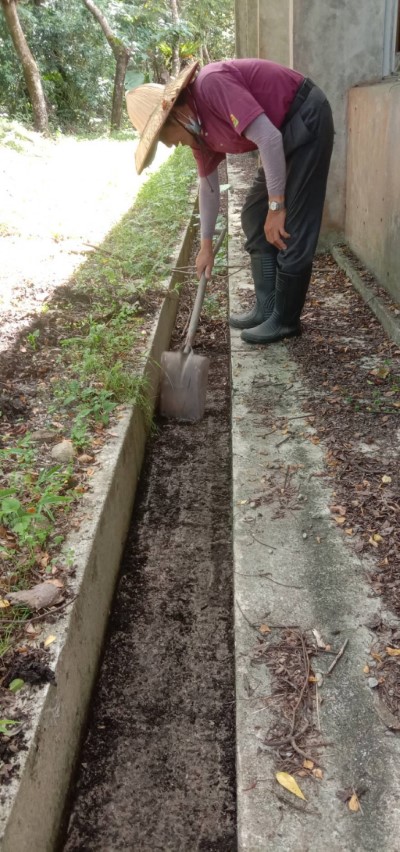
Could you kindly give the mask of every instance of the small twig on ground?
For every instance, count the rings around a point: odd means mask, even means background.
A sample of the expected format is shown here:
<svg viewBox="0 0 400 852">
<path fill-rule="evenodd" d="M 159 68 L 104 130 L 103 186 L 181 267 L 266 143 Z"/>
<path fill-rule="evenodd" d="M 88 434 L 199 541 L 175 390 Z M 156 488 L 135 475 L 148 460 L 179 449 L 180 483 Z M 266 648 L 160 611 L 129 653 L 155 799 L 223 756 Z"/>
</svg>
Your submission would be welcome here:
<svg viewBox="0 0 400 852">
<path fill-rule="evenodd" d="M 239 576 L 249 577 L 262 579 L 266 579 L 271 582 L 277 585 L 281 586 L 285 588 L 290 588 L 298 590 L 301 590 L 305 587 L 301 587 L 289 584 L 282 583 L 273 579 L 270 572 L 266 572 L 258 574 L 253 574 L 238 572 L 235 571 L 235 574 Z"/>
<path fill-rule="evenodd" d="M 325 677 L 330 676 L 336 665 L 340 659 L 343 655 L 349 642 L 349 639 L 346 639 L 342 647 L 332 663 L 328 670 L 324 675 Z"/>
<path fill-rule="evenodd" d="M 62 611 L 76 600 L 77 594 L 75 596 L 66 601 L 61 605 L 52 610 L 47 610 L 39 614 L 28 619 L 4 619 L 4 623 L 7 625 L 15 625 L 20 624 L 26 626 L 35 622 L 58 615 L 58 613 Z M 0 627 L 1 630 L 1 624 Z"/>
<path fill-rule="evenodd" d="M 313 757 L 312 757 L 299 747 L 296 742 L 294 737 L 293 736 L 290 740 L 290 744 L 295 752 L 305 759 L 310 761 L 315 762 Z"/>
<path fill-rule="evenodd" d="M 284 421 L 290 421 L 298 419 L 300 419 L 313 416 L 313 414 L 312 412 L 308 412 L 301 415 L 299 415 L 288 417 L 283 417 Z"/>
<path fill-rule="evenodd" d="M 287 466 L 287 467 L 284 484 L 283 489 L 285 491 L 291 474 L 290 473 L 290 465 Z"/>
<path fill-rule="evenodd" d="M 260 544 L 273 550 L 277 550 L 278 548 L 275 547 L 268 543 L 266 543 L 257 538 L 251 531 L 250 534 L 254 540 L 258 542 Z"/>
<path fill-rule="evenodd" d="M 285 804 L 289 806 L 302 813 L 315 815 L 320 816 L 320 814 L 318 811 L 309 809 L 307 801 L 304 805 L 298 804 L 290 799 L 286 798 L 285 794 L 280 794 L 278 790 L 271 786 L 271 781 L 268 779 L 255 779 L 255 781 L 246 790 L 242 790 L 242 792 L 246 792 L 256 788 L 257 784 L 267 784 L 270 792 L 274 793 L 277 798 Z"/>
<path fill-rule="evenodd" d="M 127 262 L 127 258 L 101 248 L 98 246 L 87 242 L 83 242 L 82 245 L 86 246 L 97 251 L 97 252 L 101 254 L 115 259 L 125 263 Z"/>
<path fill-rule="evenodd" d="M 236 604 L 240 611 L 243 617 L 249 626 L 258 633 L 258 627 L 250 622 L 250 621 L 246 615 L 243 611 L 238 601 L 236 599 Z"/>
<path fill-rule="evenodd" d="M 321 729 L 320 722 L 320 711 L 319 692 L 319 688 L 317 683 L 316 686 L 316 708 L 317 724 L 317 728 L 320 732 Z"/>
<path fill-rule="evenodd" d="M 302 806 L 295 803 L 288 799 L 283 795 L 279 794 L 276 790 L 272 790 L 277 798 L 286 805 L 291 808 L 304 814 L 320 816 L 320 812 L 310 809 L 306 806 Z"/>
<path fill-rule="evenodd" d="M 289 384 L 291 385 L 287 385 L 286 387 L 280 394 L 277 398 L 277 402 L 279 402 L 283 395 L 293 388 L 293 384 Z"/>
<path fill-rule="evenodd" d="M 286 442 L 292 437 L 293 437 L 292 433 L 286 437 L 281 441 L 275 445 L 276 448 L 280 447 L 282 445 Z"/>
<path fill-rule="evenodd" d="M 279 740 L 271 741 L 266 741 L 266 745 L 273 746 L 280 746 L 289 743 L 293 746 L 292 739 L 295 739 L 295 734 L 296 716 L 304 695 L 305 691 L 309 684 L 310 668 L 310 664 L 303 637 L 299 630 L 299 634 L 302 644 L 304 659 L 306 670 L 306 675 L 297 701 L 294 707 L 292 715 L 292 720 L 290 730 L 287 736 Z M 309 726 L 307 721 L 302 730 L 297 733 L 296 737 L 302 736 L 308 728 Z"/>
</svg>

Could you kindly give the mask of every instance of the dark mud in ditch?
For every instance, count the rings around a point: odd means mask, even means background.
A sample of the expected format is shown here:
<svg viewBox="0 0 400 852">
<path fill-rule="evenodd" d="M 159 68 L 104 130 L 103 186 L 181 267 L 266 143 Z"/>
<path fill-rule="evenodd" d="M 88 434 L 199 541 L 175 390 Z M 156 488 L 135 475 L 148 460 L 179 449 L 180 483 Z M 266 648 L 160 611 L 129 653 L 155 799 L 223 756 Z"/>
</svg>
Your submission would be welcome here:
<svg viewBox="0 0 400 852">
<path fill-rule="evenodd" d="M 232 852 L 236 849 L 235 806 L 234 664 L 233 650 L 229 369 L 225 315 L 203 321 L 197 343 L 212 357 L 206 413 L 202 422 L 192 425 L 160 420 L 150 442 L 123 562 L 103 661 L 78 775 L 74 785 L 75 796 L 67 832 L 60 849 L 105 851 L 132 850 L 139 852 L 209 850 Z M 211 289 L 219 305 L 225 311 L 225 281 L 220 280 Z M 188 303 L 181 311 L 177 329 L 187 323 Z"/>
</svg>

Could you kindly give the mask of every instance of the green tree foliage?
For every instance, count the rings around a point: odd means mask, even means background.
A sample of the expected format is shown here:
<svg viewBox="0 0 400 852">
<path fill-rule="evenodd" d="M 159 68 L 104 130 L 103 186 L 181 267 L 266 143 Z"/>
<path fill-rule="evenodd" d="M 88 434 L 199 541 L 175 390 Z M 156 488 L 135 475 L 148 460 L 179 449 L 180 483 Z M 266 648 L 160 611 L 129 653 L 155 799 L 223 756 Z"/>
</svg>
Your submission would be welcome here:
<svg viewBox="0 0 400 852">
<path fill-rule="evenodd" d="M 107 126 L 110 121 L 115 71 L 115 58 L 101 28 L 88 11 L 83 0 L 26 0 L 19 0 L 18 13 L 28 43 L 40 71 L 52 126 L 68 132 Z M 180 62 L 193 57 L 205 62 L 233 55 L 234 0 L 177 0 L 178 17 L 174 14 L 169 0 L 97 0 L 97 5 L 107 19 L 113 32 L 131 53 L 126 82 L 127 89 L 144 80 L 164 81 L 172 71 L 173 58 L 178 49 Z M 4 16 L 0 11 L 0 114 L 31 123 L 32 111 L 21 67 L 5 24 Z"/>
<path fill-rule="evenodd" d="M 68 130 L 73 130 L 87 122 L 89 117 L 102 119 L 108 117 L 112 90 L 114 65 L 111 53 L 99 28 L 90 25 L 87 11 L 81 2 L 69 2 L 67 13 L 62 0 L 49 0 L 43 5 L 38 6 L 34 3 L 20 3 L 18 7 L 19 15 L 26 37 L 40 69 L 51 121 L 53 125 Z M 24 80 L 19 63 L 6 30 L 4 21 L 0 16 L 0 50 L 2 57 L 0 68 L 0 110 L 10 117 L 28 121 L 31 117 L 31 107 L 28 99 Z"/>
<path fill-rule="evenodd" d="M 189 0 L 183 0 L 181 7 L 187 21 L 190 21 L 191 34 L 197 48 L 197 55 L 203 54 L 204 63 L 232 57 L 234 53 L 234 5 L 233 0 Z"/>
</svg>

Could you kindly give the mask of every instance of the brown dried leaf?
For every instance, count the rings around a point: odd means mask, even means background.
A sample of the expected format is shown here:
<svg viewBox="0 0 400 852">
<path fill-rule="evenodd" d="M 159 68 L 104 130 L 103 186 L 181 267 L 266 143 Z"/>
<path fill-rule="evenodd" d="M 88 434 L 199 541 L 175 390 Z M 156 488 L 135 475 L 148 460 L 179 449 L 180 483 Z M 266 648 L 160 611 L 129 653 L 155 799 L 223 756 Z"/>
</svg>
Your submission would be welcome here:
<svg viewBox="0 0 400 852">
<path fill-rule="evenodd" d="M 335 514 L 341 515 L 345 515 L 346 513 L 346 509 L 344 506 L 340 505 L 334 505 L 330 507 L 330 511 Z"/>
<path fill-rule="evenodd" d="M 33 637 L 34 637 L 38 636 L 41 632 L 42 627 L 38 626 L 35 627 L 35 626 L 29 623 L 28 623 L 26 627 L 25 628 L 25 632 Z"/>
<path fill-rule="evenodd" d="M 355 813 L 359 811 L 360 811 L 360 803 L 356 793 L 353 793 L 353 794 L 348 802 L 348 807 L 350 811 Z"/>
<path fill-rule="evenodd" d="M 378 368 L 370 370 L 370 374 L 378 378 L 382 379 L 386 379 L 390 374 L 390 368 L 386 367 L 387 366 L 383 366 Z"/>
</svg>

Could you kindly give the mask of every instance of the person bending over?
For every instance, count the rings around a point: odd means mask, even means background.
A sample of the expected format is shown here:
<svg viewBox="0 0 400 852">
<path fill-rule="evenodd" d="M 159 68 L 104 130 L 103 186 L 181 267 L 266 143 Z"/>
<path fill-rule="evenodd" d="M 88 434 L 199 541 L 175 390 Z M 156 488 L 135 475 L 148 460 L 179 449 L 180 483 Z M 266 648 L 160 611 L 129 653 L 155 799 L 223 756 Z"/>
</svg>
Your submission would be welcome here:
<svg viewBox="0 0 400 852">
<path fill-rule="evenodd" d="M 309 79 L 297 71 L 267 60 L 239 59 L 211 63 L 200 69 L 197 62 L 191 64 L 165 85 L 145 84 L 127 93 L 127 106 L 130 120 L 141 136 L 135 157 L 138 174 L 152 162 L 159 140 L 168 146 L 181 144 L 190 146 L 196 160 L 199 177 L 201 244 L 196 260 L 197 275 L 210 277 L 214 261 L 212 243 L 220 202 L 218 167 L 227 154 L 240 154 L 258 149 L 261 165 L 249 190 L 242 209 L 241 220 L 246 239 L 245 248 L 249 253 L 256 301 L 251 311 L 230 317 L 230 325 L 241 330 L 241 338 L 248 343 L 267 344 L 301 333 L 300 318 L 308 288 L 320 229 L 334 134 L 331 108 L 323 91 Z"/>
</svg>

